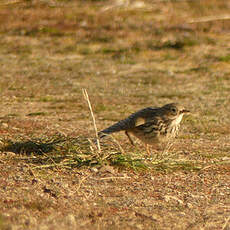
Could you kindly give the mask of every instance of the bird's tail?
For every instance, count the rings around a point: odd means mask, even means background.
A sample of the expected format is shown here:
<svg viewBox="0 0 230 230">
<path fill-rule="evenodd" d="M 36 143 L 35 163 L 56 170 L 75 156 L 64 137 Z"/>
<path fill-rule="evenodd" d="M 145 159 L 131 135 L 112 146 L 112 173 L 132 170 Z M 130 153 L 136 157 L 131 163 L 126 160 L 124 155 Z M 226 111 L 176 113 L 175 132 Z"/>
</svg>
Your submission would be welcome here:
<svg viewBox="0 0 230 230">
<path fill-rule="evenodd" d="M 103 130 L 98 133 L 99 138 L 102 138 L 106 136 L 115 132 L 124 131 L 122 130 L 127 130 L 129 128 L 130 124 L 130 120 L 129 119 L 126 119 L 122 120 L 107 128 Z"/>
</svg>

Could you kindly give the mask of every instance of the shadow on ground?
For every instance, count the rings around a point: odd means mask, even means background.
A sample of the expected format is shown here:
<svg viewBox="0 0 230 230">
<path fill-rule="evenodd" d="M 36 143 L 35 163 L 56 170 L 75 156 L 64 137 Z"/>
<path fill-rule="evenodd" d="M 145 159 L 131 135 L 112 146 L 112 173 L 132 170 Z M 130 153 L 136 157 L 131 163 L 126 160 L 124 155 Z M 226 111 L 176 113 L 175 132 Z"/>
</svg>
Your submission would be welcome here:
<svg viewBox="0 0 230 230">
<path fill-rule="evenodd" d="M 90 147 L 90 143 L 86 137 L 77 137 L 75 138 L 63 136 L 55 136 L 51 137 L 39 138 L 27 140 L 2 140 L 2 146 L 0 146 L 0 152 L 11 152 L 20 156 L 16 158 L 27 163 L 31 163 L 37 167 L 51 167 L 61 166 L 73 168 L 74 167 L 80 167 L 84 165 L 89 165 L 98 164 L 101 160 L 99 155 L 93 153 Z"/>
<path fill-rule="evenodd" d="M 33 155 L 41 155 L 55 151 L 56 148 L 55 147 L 56 145 L 63 142 L 63 140 L 55 140 L 51 142 L 44 142 L 41 140 L 24 140 L 26 141 L 20 140 L 22 141 L 6 141 L 9 143 L 5 143 L 5 146 L 1 148 L 0 147 L 0 151 L 5 152 L 12 152 L 16 154 L 24 154 L 28 156 Z"/>
</svg>

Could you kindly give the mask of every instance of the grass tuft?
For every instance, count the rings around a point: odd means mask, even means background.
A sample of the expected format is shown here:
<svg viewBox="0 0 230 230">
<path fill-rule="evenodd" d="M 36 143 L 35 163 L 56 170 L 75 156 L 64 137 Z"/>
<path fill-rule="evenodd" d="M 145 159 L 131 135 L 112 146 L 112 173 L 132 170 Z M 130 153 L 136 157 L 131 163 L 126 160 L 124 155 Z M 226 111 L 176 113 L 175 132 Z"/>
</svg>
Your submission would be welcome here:
<svg viewBox="0 0 230 230">
<path fill-rule="evenodd" d="M 138 153 L 133 153 L 125 152 L 117 141 L 113 140 L 107 145 L 103 144 L 101 147 L 101 151 L 99 155 L 96 146 L 92 148 L 92 141 L 85 137 L 80 137 L 74 138 L 61 135 L 55 135 L 52 137 L 44 137 L 27 140 L 19 140 L 15 141 L 4 139 L 1 143 L 0 152 L 12 152 L 18 155 L 17 160 L 27 162 L 33 169 L 56 168 L 64 168 L 68 169 L 86 167 L 109 165 L 123 169 L 131 169 L 135 171 L 144 170 L 153 170 L 165 172 L 181 170 L 186 171 L 195 171 L 200 169 L 200 166 L 188 161 L 178 161 L 168 158 L 158 160 Z"/>
</svg>

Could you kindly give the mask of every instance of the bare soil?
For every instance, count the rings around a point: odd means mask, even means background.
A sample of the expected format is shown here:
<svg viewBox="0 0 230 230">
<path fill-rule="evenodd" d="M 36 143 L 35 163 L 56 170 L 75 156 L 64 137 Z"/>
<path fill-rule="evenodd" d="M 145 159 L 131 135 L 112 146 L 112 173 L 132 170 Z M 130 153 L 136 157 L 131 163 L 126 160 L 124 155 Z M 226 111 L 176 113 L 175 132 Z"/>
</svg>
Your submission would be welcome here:
<svg viewBox="0 0 230 230">
<path fill-rule="evenodd" d="M 132 1 L 92 0 L 22 1 L 0 1 L 0 174 L 0 229 L 7 230 L 29 229 L 33 230 L 70 229 L 188 229 L 226 230 L 230 228 L 230 94 L 230 2 L 224 0 L 184 1 L 160 1 L 156 0 Z M 87 90 L 93 110 L 98 131 L 140 109 L 149 106 L 160 106 L 172 102 L 180 103 L 193 112 L 184 118 L 179 136 L 169 146 L 162 146 L 160 151 L 153 150 L 151 156 L 147 155 L 144 146 L 137 141 L 136 146 L 131 146 L 125 135 L 121 133 L 115 134 L 101 143 L 101 153 L 92 141 L 95 137 L 95 131 L 89 109 L 82 93 L 82 88 Z"/>
</svg>

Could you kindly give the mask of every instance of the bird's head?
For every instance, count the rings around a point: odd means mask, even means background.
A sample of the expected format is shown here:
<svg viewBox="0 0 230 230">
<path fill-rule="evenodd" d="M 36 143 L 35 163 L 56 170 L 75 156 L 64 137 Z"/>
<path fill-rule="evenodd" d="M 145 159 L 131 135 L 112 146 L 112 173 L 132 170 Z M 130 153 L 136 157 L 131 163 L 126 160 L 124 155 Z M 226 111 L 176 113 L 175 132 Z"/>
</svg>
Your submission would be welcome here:
<svg viewBox="0 0 230 230">
<path fill-rule="evenodd" d="M 167 104 L 162 107 L 163 111 L 164 111 L 165 117 L 166 117 L 170 120 L 175 120 L 177 125 L 178 124 L 180 123 L 182 119 L 184 114 L 187 113 L 191 112 L 190 111 L 186 109 L 181 105 L 177 103 L 170 103 L 172 104 Z"/>
</svg>

